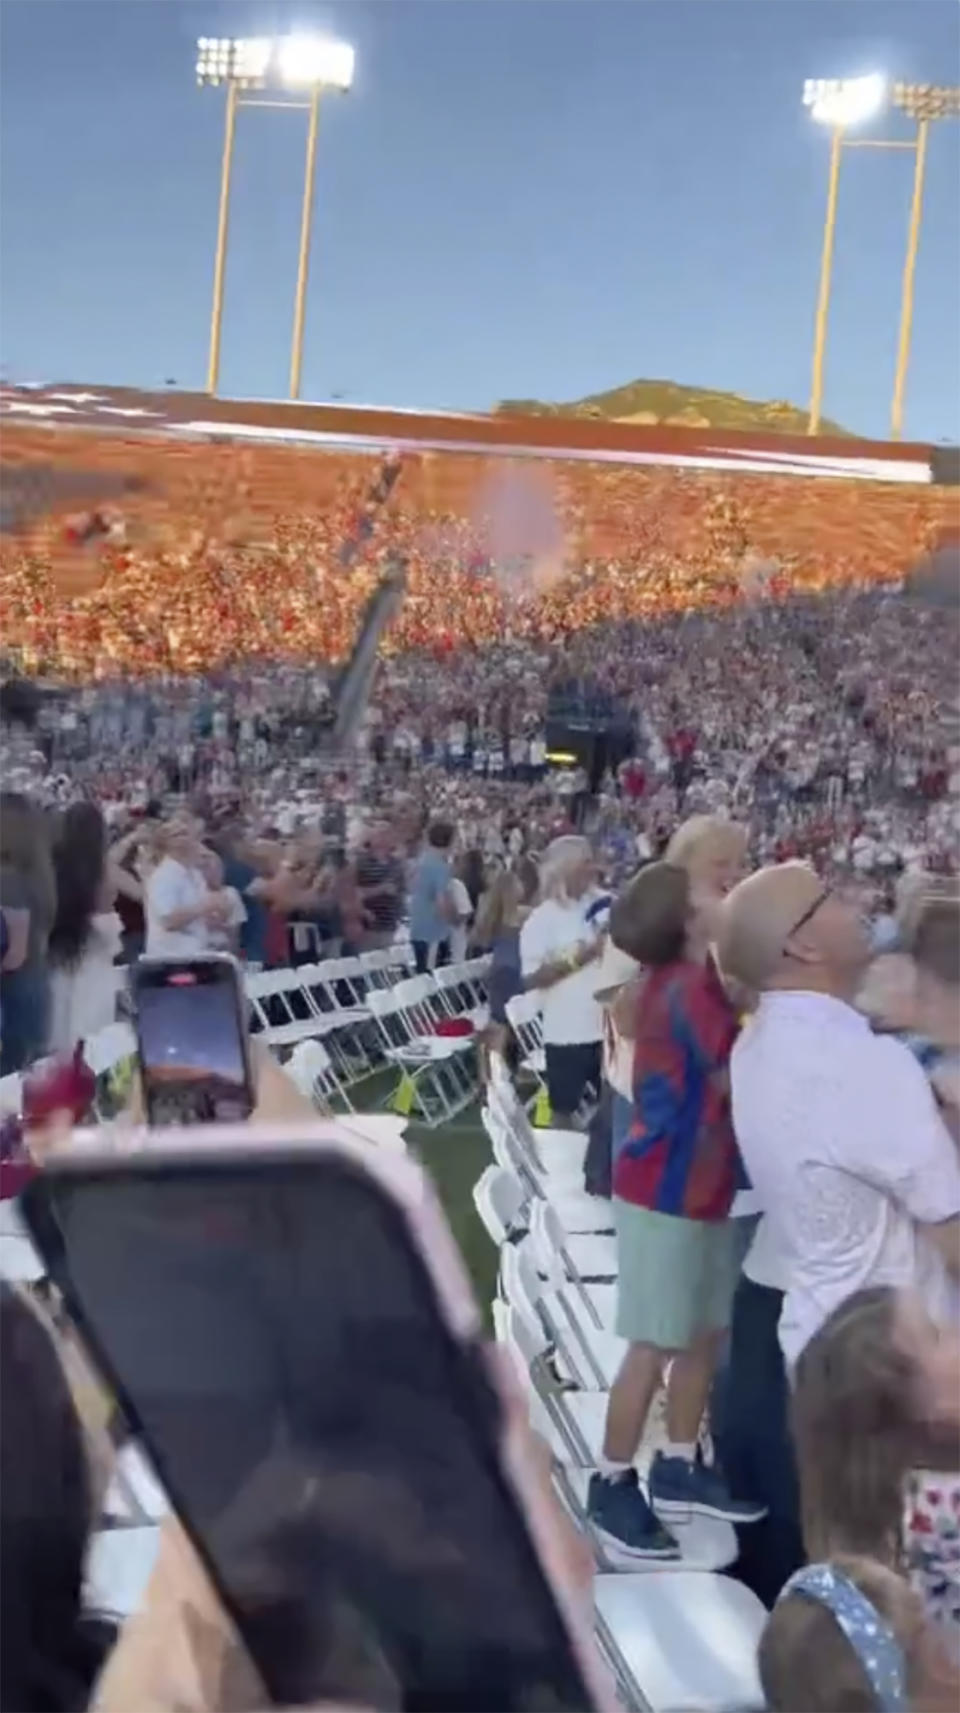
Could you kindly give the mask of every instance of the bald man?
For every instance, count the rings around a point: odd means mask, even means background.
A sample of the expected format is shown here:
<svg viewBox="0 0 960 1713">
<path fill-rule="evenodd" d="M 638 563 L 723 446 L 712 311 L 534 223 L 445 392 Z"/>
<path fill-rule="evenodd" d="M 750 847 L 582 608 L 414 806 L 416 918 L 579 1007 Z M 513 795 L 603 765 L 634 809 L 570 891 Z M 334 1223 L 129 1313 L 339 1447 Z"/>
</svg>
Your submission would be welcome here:
<svg viewBox="0 0 960 1713">
<path fill-rule="evenodd" d="M 960 1160 L 921 1068 L 907 1048 L 888 1036 L 876 1036 L 853 1004 L 871 951 L 868 927 L 855 893 L 823 883 L 806 864 L 790 862 L 762 870 L 735 886 L 722 907 L 717 947 L 723 971 L 760 994 L 757 1011 L 733 1047 L 730 1070 L 734 1126 L 740 1151 L 765 1216 L 757 1240 L 776 1255 L 785 1290 L 778 1335 L 787 1365 L 792 1368 L 807 1341 L 839 1303 L 862 1286 L 885 1284 L 918 1290 L 938 1324 L 960 1324 Z"/>
</svg>

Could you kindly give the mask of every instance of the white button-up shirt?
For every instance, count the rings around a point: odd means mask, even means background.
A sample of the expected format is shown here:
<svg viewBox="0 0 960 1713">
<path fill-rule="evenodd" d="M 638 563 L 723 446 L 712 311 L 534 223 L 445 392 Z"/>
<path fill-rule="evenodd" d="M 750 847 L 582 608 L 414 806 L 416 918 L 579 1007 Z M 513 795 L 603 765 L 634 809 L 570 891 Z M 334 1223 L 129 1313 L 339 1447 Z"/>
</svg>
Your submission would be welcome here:
<svg viewBox="0 0 960 1713">
<path fill-rule="evenodd" d="M 768 992 L 734 1046 L 731 1059 L 732 1116 L 744 1163 L 764 1214 L 764 1242 L 775 1247 L 784 1270 L 785 1298 L 779 1337 L 789 1366 L 835 1307 L 860 1287 L 878 1285 L 918 1288 L 933 1319 L 944 1325 L 960 1321 L 960 1297 L 938 1251 L 925 1239 L 921 1228 L 960 1215 L 960 1157 L 938 1111 L 925 1075 L 909 1050 L 892 1038 L 875 1035 L 857 1011 L 838 999 L 810 992 Z"/>
</svg>

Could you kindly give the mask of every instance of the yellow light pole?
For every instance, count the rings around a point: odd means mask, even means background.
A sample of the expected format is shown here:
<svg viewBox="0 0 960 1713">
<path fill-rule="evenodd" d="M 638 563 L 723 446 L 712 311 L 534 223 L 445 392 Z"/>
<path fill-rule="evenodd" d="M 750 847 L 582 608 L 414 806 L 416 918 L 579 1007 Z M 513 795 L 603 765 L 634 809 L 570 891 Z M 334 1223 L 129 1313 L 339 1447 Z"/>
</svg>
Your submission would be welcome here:
<svg viewBox="0 0 960 1713">
<path fill-rule="evenodd" d="M 845 147 L 913 151 L 915 166 L 908 241 L 904 270 L 895 380 L 891 417 L 891 438 L 900 438 L 913 315 L 915 272 L 922 212 L 929 120 L 960 115 L 960 88 L 897 84 L 889 91 L 883 76 L 874 74 L 856 79 L 808 80 L 804 90 L 804 104 L 810 108 L 815 119 L 832 127 L 828 194 L 815 325 L 811 391 L 807 433 L 817 435 L 821 424 L 826 340 L 830 300 L 840 158 Z M 903 111 L 918 124 L 915 140 L 847 137 L 847 129 L 877 114 L 889 103 Z"/>
<path fill-rule="evenodd" d="M 199 38 L 196 73 L 200 86 L 227 86 L 227 99 L 206 390 L 215 395 L 219 379 L 221 337 L 236 115 L 240 107 L 276 108 L 308 112 L 305 181 L 291 351 L 290 396 L 297 399 L 300 393 L 316 159 L 319 104 L 322 90 L 348 91 L 352 85 L 355 60 L 354 48 L 345 42 L 313 36 L 292 36 L 277 38 Z M 259 99 L 256 92 L 275 88 L 285 93 L 282 99 Z M 307 100 L 295 98 L 298 91 L 309 95 Z"/>
<path fill-rule="evenodd" d="M 300 239 L 291 354 L 289 393 L 291 399 L 299 399 L 301 387 L 303 340 L 307 284 L 308 280 L 315 177 L 316 151 L 320 95 L 320 88 L 315 88 L 311 98 L 307 141 L 304 192 L 301 216 Z"/>
<path fill-rule="evenodd" d="M 893 93 L 893 104 L 916 121 L 915 166 L 906 255 L 904 266 L 895 376 L 891 412 L 891 438 L 901 439 L 903 431 L 904 404 L 914 310 L 915 273 L 922 217 L 928 137 L 931 120 L 960 117 L 960 87 L 896 84 Z"/>
<path fill-rule="evenodd" d="M 230 82 L 227 93 L 225 127 L 215 260 L 211 325 L 207 375 L 207 392 L 216 394 L 219 376 L 222 318 L 226 255 L 229 219 L 229 205 L 234 145 L 238 84 Z"/>
<path fill-rule="evenodd" d="M 839 172 L 843 140 L 843 129 L 837 124 L 832 132 L 827 205 L 822 245 L 820 275 L 815 325 L 811 391 L 807 432 L 812 435 L 818 433 L 821 419 L 822 409 L 824 361 L 831 288 L 838 191 Z"/>
<path fill-rule="evenodd" d="M 915 274 L 921 222 L 929 121 L 923 119 L 918 126 L 915 154 L 915 167 L 906 256 L 904 267 L 896 365 L 891 413 L 891 438 L 896 439 L 902 438 L 904 398 L 913 319 Z"/>
</svg>

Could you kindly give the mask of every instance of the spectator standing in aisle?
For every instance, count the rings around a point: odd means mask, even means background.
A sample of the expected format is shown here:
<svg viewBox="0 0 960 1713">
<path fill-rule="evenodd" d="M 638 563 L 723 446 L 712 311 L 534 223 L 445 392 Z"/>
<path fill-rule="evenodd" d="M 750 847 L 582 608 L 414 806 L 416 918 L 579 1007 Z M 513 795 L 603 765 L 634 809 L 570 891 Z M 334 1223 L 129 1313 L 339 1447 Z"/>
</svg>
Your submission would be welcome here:
<svg viewBox="0 0 960 1713">
<path fill-rule="evenodd" d="M 171 822 L 158 839 L 161 859 L 150 875 L 146 885 L 145 910 L 147 927 L 146 956 L 151 957 L 193 957 L 209 953 L 213 948 L 211 933 L 226 926 L 227 908 L 219 896 L 210 892 L 201 867 L 201 849 L 194 825 L 188 817 L 180 816 Z"/>
<path fill-rule="evenodd" d="M 718 1471 L 697 1461 L 697 1442 L 721 1341 L 728 1328 L 738 1268 L 737 1233 L 729 1216 L 740 1168 L 729 1115 L 728 1061 L 738 1022 L 708 953 L 716 905 L 715 894 L 697 895 L 686 869 L 660 861 L 643 869 L 617 899 L 611 914 L 611 939 L 646 971 L 637 1007 L 633 1069 L 633 1111 L 630 1131 L 614 1162 L 613 1185 L 618 1261 L 616 1330 L 630 1345 L 610 1394 L 600 1472 L 591 1478 L 589 1508 L 595 1527 L 625 1554 L 641 1559 L 677 1558 L 679 1547 L 662 1519 L 693 1513 L 747 1524 L 763 1515 L 763 1505 L 733 1499 Z M 667 1387 L 667 1445 L 654 1456 L 649 1478 L 649 1504 L 640 1489 L 634 1464 L 666 1358 L 672 1357 Z"/>
<path fill-rule="evenodd" d="M 355 877 L 365 921 L 362 944 L 364 950 L 378 950 L 392 943 L 402 917 L 404 898 L 404 880 L 403 867 L 396 855 L 393 829 L 387 822 L 378 821 L 371 826 L 363 846 L 357 855 L 354 867 Z"/>
<path fill-rule="evenodd" d="M 595 995 L 595 962 L 602 952 L 604 937 L 591 913 L 601 897 L 594 885 L 594 860 L 589 841 L 573 834 L 556 838 L 547 850 L 540 868 L 540 901 L 524 922 L 520 932 L 521 967 L 526 989 L 541 994 L 547 1089 L 555 1125 L 570 1124 L 588 1091 L 600 1091 L 602 1024 L 601 1009 Z"/>
<path fill-rule="evenodd" d="M 59 824 L 53 854 L 57 886 L 57 912 L 49 942 L 51 977 L 51 1026 L 48 1046 L 54 1052 L 67 1054 L 114 1021 L 120 973 L 116 965 L 122 942 L 122 922 L 115 908 L 115 876 L 108 852 L 105 823 L 99 809 L 89 802 L 71 804 Z"/>
<path fill-rule="evenodd" d="M 537 890 L 538 878 L 535 864 L 527 858 L 520 858 L 515 868 L 501 870 L 493 879 L 479 906 L 474 933 L 476 945 L 491 955 L 491 965 L 487 981 L 491 1022 L 491 1047 L 503 1052 L 508 1040 L 507 1003 L 523 991 L 520 957 L 520 931 Z"/>
<path fill-rule="evenodd" d="M 448 858 L 454 841 L 454 828 L 448 821 L 435 821 L 428 827 L 425 845 L 413 866 L 410 884 L 410 934 L 418 974 L 449 962 L 450 936 L 458 914 L 452 892 L 452 874 Z"/>
</svg>

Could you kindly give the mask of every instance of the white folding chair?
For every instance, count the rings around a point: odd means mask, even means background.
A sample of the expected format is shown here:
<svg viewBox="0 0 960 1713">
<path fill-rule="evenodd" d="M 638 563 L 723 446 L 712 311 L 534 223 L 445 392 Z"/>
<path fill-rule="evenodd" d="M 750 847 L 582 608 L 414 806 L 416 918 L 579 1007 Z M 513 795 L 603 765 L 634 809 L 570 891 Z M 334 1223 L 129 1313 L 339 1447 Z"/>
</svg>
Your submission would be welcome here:
<svg viewBox="0 0 960 1713">
<path fill-rule="evenodd" d="M 585 1283 L 614 1280 L 618 1270 L 617 1242 L 615 1236 L 599 1233 L 571 1234 L 563 1229 L 556 1211 L 549 1202 L 537 1199 L 531 1203 L 531 1228 L 547 1272 L 555 1271 L 554 1252 L 559 1257 L 567 1276 Z"/>
<path fill-rule="evenodd" d="M 550 1202 L 555 1209 L 563 1229 L 569 1233 L 612 1232 L 612 1210 L 610 1202 L 590 1195 L 574 1183 L 570 1186 L 549 1177 L 534 1158 L 523 1150 L 510 1127 L 495 1110 L 488 1105 L 482 1109 L 481 1117 L 496 1161 L 517 1173 L 529 1187 L 531 1194 Z"/>
<path fill-rule="evenodd" d="M 580 1131 L 550 1128 L 534 1129 L 501 1055 L 493 1052 L 490 1056 L 487 1102 L 510 1129 L 520 1147 L 533 1165 L 559 1186 L 562 1179 L 566 1189 L 583 1188 L 583 1172 L 588 1138 Z"/>
<path fill-rule="evenodd" d="M 487 953 L 466 960 L 460 967 L 460 979 L 467 989 L 470 996 L 470 1003 L 474 1008 L 485 1004 L 487 996 L 487 981 L 492 965 L 492 957 Z"/>
<path fill-rule="evenodd" d="M 538 1315 L 535 1319 L 508 1302 L 505 1314 L 495 1318 L 495 1329 L 512 1351 L 528 1396 L 534 1393 L 539 1403 L 531 1415 L 531 1423 L 549 1421 L 548 1442 L 558 1460 L 568 1466 L 567 1485 L 571 1500 L 578 1508 L 580 1524 L 591 1540 L 598 1563 L 622 1571 L 628 1569 L 645 1576 L 651 1573 L 607 1537 L 600 1537 L 590 1521 L 587 1506 L 590 1473 L 594 1473 L 600 1459 L 606 1423 L 608 1393 L 593 1388 L 571 1389 L 557 1381 L 550 1345 Z M 675 1574 L 677 1570 L 694 1567 L 702 1571 L 722 1569 L 735 1562 L 738 1550 L 735 1532 L 729 1523 L 693 1515 L 671 1519 L 669 1525 L 681 1551 L 679 1560 L 651 1563 L 651 1571 Z M 635 1461 L 642 1479 L 663 1436 L 662 1418 L 652 1412 Z"/>
<path fill-rule="evenodd" d="M 499 1250 L 517 1235 L 528 1231 L 528 1209 L 522 1185 L 515 1175 L 494 1165 L 488 1165 L 474 1186 L 473 1199 L 478 1214 L 492 1242 Z"/>
<path fill-rule="evenodd" d="M 570 1248 L 570 1244 L 581 1240 L 567 1237 L 548 1203 L 535 1201 L 531 1205 L 531 1232 L 535 1239 L 539 1266 L 549 1282 L 557 1286 L 566 1283 L 572 1296 L 580 1305 L 588 1320 L 598 1329 L 611 1328 L 614 1323 L 616 1308 L 616 1284 L 612 1281 L 589 1281 L 585 1279 Z"/>
<path fill-rule="evenodd" d="M 533 1107 L 538 1095 L 546 1086 L 546 1057 L 542 1024 L 542 1000 L 536 991 L 517 994 L 506 1002 L 505 1011 L 508 1023 L 516 1041 L 520 1056 L 520 1071 L 533 1079 L 535 1086 L 527 1101 L 527 1107 Z"/>
<path fill-rule="evenodd" d="M 390 990 L 370 992 L 367 1001 L 380 1033 L 384 1055 L 409 1082 L 410 1114 L 417 1113 L 430 1128 L 446 1123 L 473 1100 L 476 1086 L 474 1044 L 471 1038 L 439 1036 L 432 1032 L 432 1017 L 426 1000 L 431 988 L 429 976 L 411 978 Z"/>
<path fill-rule="evenodd" d="M 594 1585 L 595 1621 L 602 1650 L 609 1660 L 630 1706 L 651 1713 L 670 1713 L 679 1708 L 714 1713 L 733 1708 L 762 1708 L 764 1704 L 757 1666 L 757 1649 L 768 1614 L 756 1595 L 742 1584 L 728 1577 L 683 1565 L 674 1571 L 663 1565 L 650 1574 L 600 1575 Z"/>
<path fill-rule="evenodd" d="M 538 1317 L 530 1316 L 509 1302 L 503 1323 L 506 1342 L 524 1379 L 527 1393 L 535 1395 L 541 1406 L 539 1413 L 551 1423 L 549 1442 L 554 1453 L 563 1462 L 579 1469 L 595 1469 L 600 1453 L 605 1426 L 608 1394 L 599 1390 L 563 1389 L 553 1369 L 551 1349 Z"/>
<path fill-rule="evenodd" d="M 335 1114 L 338 1105 L 353 1110 L 346 1087 L 324 1042 L 314 1039 L 299 1042 L 283 1069 L 304 1096 L 324 1113 Z"/>
<path fill-rule="evenodd" d="M 303 1040 L 318 1037 L 327 1033 L 327 1026 L 308 999 L 298 972 L 289 968 L 246 975 L 245 986 L 257 1032 L 270 1047 L 291 1047 Z"/>
<path fill-rule="evenodd" d="M 371 950 L 359 955 L 359 963 L 367 989 L 371 986 L 382 988 L 389 985 L 388 974 L 391 968 L 391 954 L 387 949 Z"/>
<path fill-rule="evenodd" d="M 555 1350 L 562 1375 L 582 1389 L 607 1391 L 615 1379 L 627 1347 L 625 1341 L 613 1334 L 592 1328 L 590 1337 L 582 1336 L 581 1323 L 568 1314 L 562 1291 L 549 1289 L 539 1275 L 534 1244 L 529 1237 L 505 1243 L 500 1252 L 500 1286 L 504 1299 L 532 1321 L 539 1321 L 550 1344 Z"/>
<path fill-rule="evenodd" d="M 328 990 L 333 1008 L 338 1010 L 351 1009 L 361 1018 L 367 1015 L 365 1000 L 366 981 L 361 960 L 357 955 L 327 960 L 316 966 L 318 975 Z"/>
<path fill-rule="evenodd" d="M 371 1028 L 371 1014 L 368 1004 L 358 1002 L 357 995 L 364 981 L 359 959 L 342 959 L 301 966 L 298 972 L 307 1004 L 323 1026 L 323 1034 L 343 1082 L 348 1086 L 368 1075 L 375 1068 L 376 1056 L 374 1045 L 377 1033 Z"/>
</svg>

